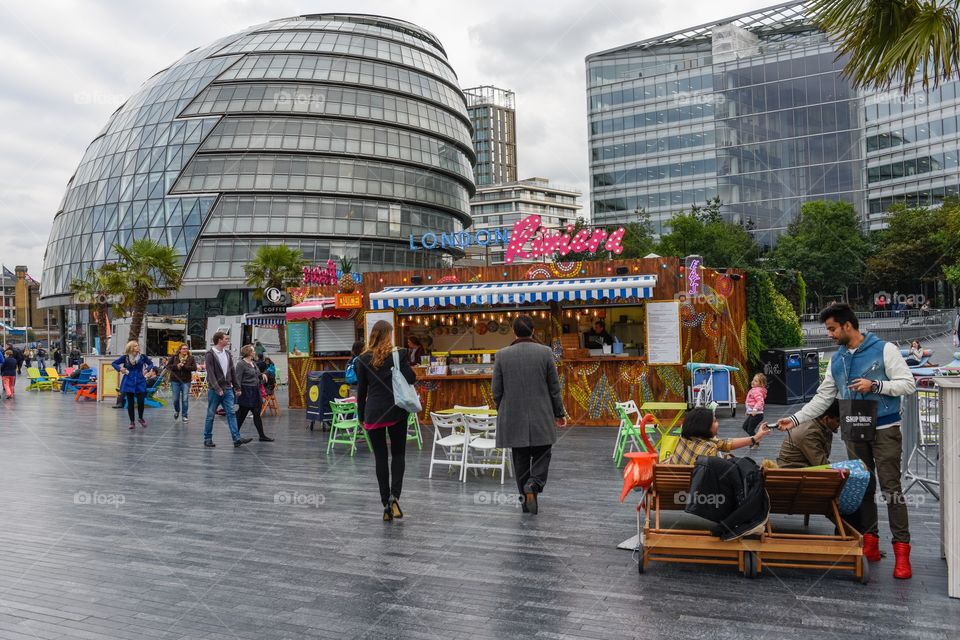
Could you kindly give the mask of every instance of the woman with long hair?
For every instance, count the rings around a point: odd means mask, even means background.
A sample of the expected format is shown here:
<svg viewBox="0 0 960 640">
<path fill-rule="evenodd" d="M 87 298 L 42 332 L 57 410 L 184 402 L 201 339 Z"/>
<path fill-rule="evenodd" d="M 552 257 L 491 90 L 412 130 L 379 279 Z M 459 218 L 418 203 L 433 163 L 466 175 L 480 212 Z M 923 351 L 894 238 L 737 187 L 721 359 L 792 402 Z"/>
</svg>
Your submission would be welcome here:
<svg viewBox="0 0 960 640">
<path fill-rule="evenodd" d="M 144 408 L 147 385 L 145 372 L 153 368 L 153 363 L 150 358 L 140 353 L 140 344 L 136 341 L 131 339 L 127 344 L 123 355 L 115 360 L 112 364 L 113 368 L 123 375 L 120 387 L 120 393 L 125 397 L 126 405 L 130 422 L 129 429 L 135 429 L 135 422 L 134 405 L 136 405 L 137 414 L 141 427 L 146 428 L 147 424 L 144 418 Z"/>
<path fill-rule="evenodd" d="M 255 426 L 261 442 L 271 442 L 275 440 L 265 435 L 261 418 L 262 400 L 260 389 L 261 383 L 267 383 L 267 374 L 261 373 L 254 359 L 256 353 L 254 345 L 249 344 L 242 347 L 240 351 L 241 359 L 238 363 L 236 368 L 241 388 L 241 392 L 238 398 L 238 409 L 236 415 L 238 432 L 240 429 L 248 413 L 252 413 Z"/>
<path fill-rule="evenodd" d="M 383 508 L 383 521 L 389 521 L 404 516 L 399 504 L 405 466 L 405 458 L 408 412 L 395 404 L 392 381 L 393 357 L 393 327 L 389 322 L 381 320 L 375 323 L 370 332 L 370 337 L 365 349 L 356 362 L 358 416 L 367 432 L 373 447 L 376 463 L 376 472 Z M 411 384 L 416 381 L 416 376 L 409 363 L 407 349 L 400 349 L 398 355 L 402 375 Z M 389 432 L 392 464 L 389 463 L 386 439 Z"/>
<path fill-rule="evenodd" d="M 184 423 L 189 422 L 188 414 L 189 408 L 189 399 L 193 373 L 197 370 L 197 365 L 186 344 L 182 344 L 178 350 L 177 354 L 171 358 L 167 365 L 170 375 L 170 384 L 172 392 L 172 402 L 175 414 L 174 422 L 181 418 Z"/>
</svg>

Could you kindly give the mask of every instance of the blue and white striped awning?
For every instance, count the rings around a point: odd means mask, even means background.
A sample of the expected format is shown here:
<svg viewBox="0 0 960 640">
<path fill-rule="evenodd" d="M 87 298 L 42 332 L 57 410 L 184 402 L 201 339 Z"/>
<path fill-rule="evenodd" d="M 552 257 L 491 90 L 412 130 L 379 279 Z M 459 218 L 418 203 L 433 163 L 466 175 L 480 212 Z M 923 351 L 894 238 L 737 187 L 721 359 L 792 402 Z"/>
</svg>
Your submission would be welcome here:
<svg viewBox="0 0 960 640">
<path fill-rule="evenodd" d="M 371 309 L 435 307 L 455 307 L 471 305 L 496 305 L 575 301 L 597 301 L 621 298 L 650 298 L 657 281 L 656 275 L 638 275 L 595 278 L 553 280 L 536 280 L 490 283 L 457 283 L 440 285 L 387 287 L 381 291 L 369 294 Z"/>
<path fill-rule="evenodd" d="M 286 324 L 286 319 L 284 314 L 246 314 L 244 317 L 244 324 L 254 326 L 282 326 Z"/>
</svg>

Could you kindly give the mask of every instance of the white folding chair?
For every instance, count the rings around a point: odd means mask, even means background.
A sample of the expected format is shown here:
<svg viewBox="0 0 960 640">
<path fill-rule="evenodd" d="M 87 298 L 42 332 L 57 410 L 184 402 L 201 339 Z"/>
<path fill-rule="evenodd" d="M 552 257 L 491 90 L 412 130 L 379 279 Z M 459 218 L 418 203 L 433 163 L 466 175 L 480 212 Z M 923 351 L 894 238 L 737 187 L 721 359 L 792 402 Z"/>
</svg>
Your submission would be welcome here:
<svg viewBox="0 0 960 640">
<path fill-rule="evenodd" d="M 431 458 L 428 478 L 432 478 L 432 472 L 434 465 L 441 465 L 450 467 L 458 466 L 462 472 L 465 451 L 464 447 L 466 439 L 462 414 L 438 414 L 431 411 L 430 415 L 434 434 L 431 452 Z M 438 445 L 445 457 L 439 459 L 436 455 Z M 449 431 L 447 435 L 442 435 L 441 430 Z"/>
<path fill-rule="evenodd" d="M 642 414 L 635 401 L 631 399 L 624 402 L 617 402 L 616 406 L 623 408 L 628 417 L 635 413 L 635 418 L 630 417 L 635 427 L 638 426 L 642 418 Z M 613 456 L 615 459 L 617 456 L 617 448 L 622 434 L 623 422 L 621 422 L 615 441 L 615 446 Z"/>
<path fill-rule="evenodd" d="M 466 482 L 468 469 L 499 469 L 501 473 L 501 484 L 503 484 L 508 463 L 507 448 L 497 448 L 495 435 L 497 419 L 495 416 L 476 416 L 465 414 L 463 418 L 465 437 L 467 444 L 464 454 L 464 462 L 461 472 L 462 481 Z M 474 450 L 480 453 L 478 460 L 471 460 L 471 454 Z"/>
</svg>

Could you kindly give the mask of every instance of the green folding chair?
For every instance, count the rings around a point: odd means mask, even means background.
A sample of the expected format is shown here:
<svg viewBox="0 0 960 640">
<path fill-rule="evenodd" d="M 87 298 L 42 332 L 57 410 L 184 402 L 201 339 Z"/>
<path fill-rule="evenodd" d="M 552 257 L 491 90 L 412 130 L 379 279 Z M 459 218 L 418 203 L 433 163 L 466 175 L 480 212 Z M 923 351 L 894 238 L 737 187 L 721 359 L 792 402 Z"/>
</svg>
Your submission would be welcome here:
<svg viewBox="0 0 960 640">
<path fill-rule="evenodd" d="M 617 467 L 622 466 L 624 455 L 628 450 L 631 446 L 633 451 L 639 451 L 646 452 L 647 449 L 643 442 L 639 429 L 630 418 L 623 406 L 616 406 L 616 412 L 620 420 L 620 425 L 615 449 L 613 458 Z"/>
<path fill-rule="evenodd" d="M 407 442 L 412 440 L 417 442 L 418 449 L 422 449 L 422 438 L 419 420 L 417 413 L 411 413 L 408 415 L 407 428 Z"/>
<path fill-rule="evenodd" d="M 372 445 L 368 435 L 360 423 L 357 413 L 357 404 L 353 402 L 342 402 L 330 401 L 330 405 L 332 413 L 331 427 L 329 433 L 326 453 L 329 454 L 337 443 L 350 445 L 350 455 L 353 456 L 356 450 L 356 443 L 361 434 L 367 445 L 368 450 L 372 451 Z"/>
</svg>

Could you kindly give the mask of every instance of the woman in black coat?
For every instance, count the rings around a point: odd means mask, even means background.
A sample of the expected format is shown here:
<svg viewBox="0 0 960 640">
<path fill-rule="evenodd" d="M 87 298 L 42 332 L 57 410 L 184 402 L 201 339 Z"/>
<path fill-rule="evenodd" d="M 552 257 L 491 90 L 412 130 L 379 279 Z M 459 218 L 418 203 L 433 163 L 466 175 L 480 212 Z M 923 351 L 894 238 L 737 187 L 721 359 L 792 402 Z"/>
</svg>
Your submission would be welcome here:
<svg viewBox="0 0 960 640">
<path fill-rule="evenodd" d="M 376 461 L 376 472 L 384 511 L 383 521 L 404 517 L 398 501 L 401 494 L 405 463 L 408 412 L 395 404 L 392 385 L 393 353 L 392 341 L 393 327 L 390 323 L 380 320 L 373 326 L 367 346 L 356 362 L 358 416 L 371 441 Z M 398 354 L 401 373 L 409 384 L 416 382 L 416 376 L 409 363 L 407 349 L 400 349 Z M 389 431 L 391 452 L 393 465 L 389 465 L 386 438 Z"/>
</svg>

